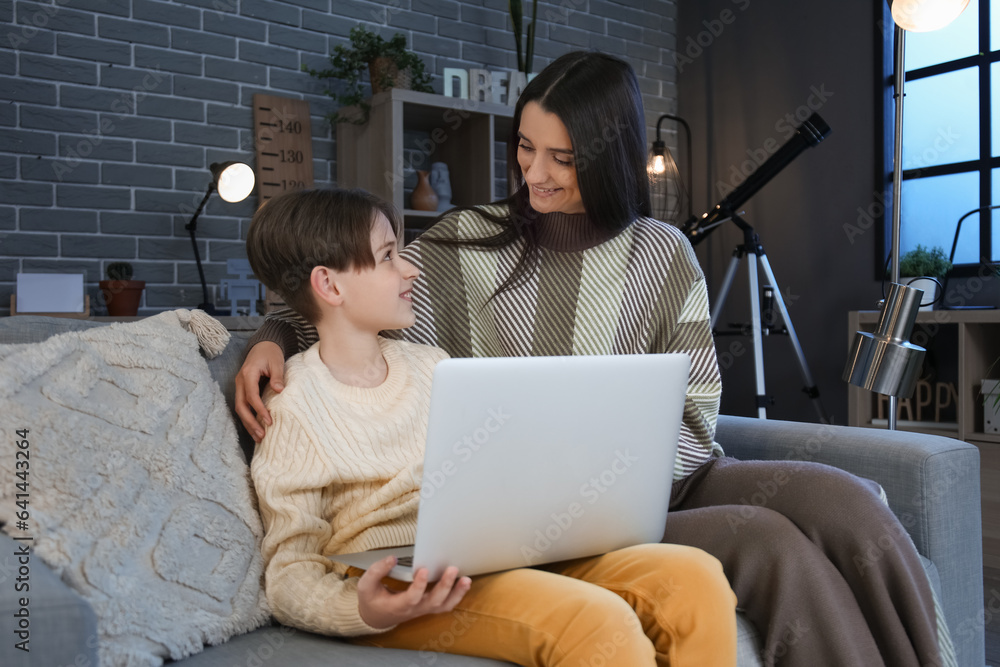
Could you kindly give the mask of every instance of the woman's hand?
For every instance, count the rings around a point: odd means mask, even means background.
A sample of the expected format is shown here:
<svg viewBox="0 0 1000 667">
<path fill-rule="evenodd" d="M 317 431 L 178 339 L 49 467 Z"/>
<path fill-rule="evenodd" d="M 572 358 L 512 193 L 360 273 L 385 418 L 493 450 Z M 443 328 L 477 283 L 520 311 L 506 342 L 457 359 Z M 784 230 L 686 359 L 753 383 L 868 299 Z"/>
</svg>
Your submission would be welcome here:
<svg viewBox="0 0 1000 667">
<path fill-rule="evenodd" d="M 448 567 L 441 578 L 431 590 L 427 590 L 428 570 L 422 567 L 415 573 L 414 580 L 406 590 L 397 592 L 387 588 L 380 582 L 396 564 L 396 557 L 390 556 L 372 565 L 361 577 L 358 584 L 358 603 L 360 616 L 365 623 L 374 628 L 382 629 L 391 627 L 420 616 L 448 612 L 454 608 L 471 586 L 471 578 L 458 576 L 458 569 L 453 566 Z"/>
<path fill-rule="evenodd" d="M 278 393 L 283 390 L 284 355 L 278 343 L 263 341 L 253 346 L 248 353 L 242 366 L 235 379 L 235 409 L 244 427 L 258 443 L 263 439 L 265 426 L 272 423 L 271 416 L 261 400 L 260 387 L 260 377 L 269 377 L 270 386 Z"/>
</svg>

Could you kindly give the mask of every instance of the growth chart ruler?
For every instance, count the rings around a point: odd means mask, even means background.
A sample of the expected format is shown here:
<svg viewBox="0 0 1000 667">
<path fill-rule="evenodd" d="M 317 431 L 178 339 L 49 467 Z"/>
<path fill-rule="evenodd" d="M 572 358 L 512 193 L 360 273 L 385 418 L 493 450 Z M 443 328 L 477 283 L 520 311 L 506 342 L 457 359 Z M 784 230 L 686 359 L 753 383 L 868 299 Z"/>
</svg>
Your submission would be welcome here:
<svg viewBox="0 0 1000 667">
<path fill-rule="evenodd" d="M 256 173 L 259 185 L 259 204 L 284 193 L 313 187 L 313 173 L 310 116 L 308 101 L 256 93 L 253 97 L 253 117 L 255 132 L 256 158 Z"/>
</svg>

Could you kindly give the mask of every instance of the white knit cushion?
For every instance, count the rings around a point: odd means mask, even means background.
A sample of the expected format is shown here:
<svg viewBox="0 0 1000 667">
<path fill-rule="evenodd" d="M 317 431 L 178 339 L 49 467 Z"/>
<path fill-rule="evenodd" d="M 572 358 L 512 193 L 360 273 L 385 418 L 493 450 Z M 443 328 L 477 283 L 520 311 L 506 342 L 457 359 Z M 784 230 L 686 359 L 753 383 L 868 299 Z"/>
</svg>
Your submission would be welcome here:
<svg viewBox="0 0 1000 667">
<path fill-rule="evenodd" d="M 248 473 L 228 409 L 198 347 L 217 350 L 226 330 L 201 312 L 174 311 L 143 320 L 57 335 L 39 343 L 0 346 L 0 411 L 6 424 L 0 446 L 0 517 L 5 532 L 27 545 L 92 605 L 98 617 L 99 651 L 102 666 L 160 665 L 166 657 L 179 659 L 267 622 L 269 616 L 262 588 L 261 528 Z M 17 507 L 15 494 L 27 489 L 26 503 Z M 15 429 L 28 429 L 24 438 L 15 437 Z M 27 483 L 20 491 L 11 480 Z"/>
</svg>

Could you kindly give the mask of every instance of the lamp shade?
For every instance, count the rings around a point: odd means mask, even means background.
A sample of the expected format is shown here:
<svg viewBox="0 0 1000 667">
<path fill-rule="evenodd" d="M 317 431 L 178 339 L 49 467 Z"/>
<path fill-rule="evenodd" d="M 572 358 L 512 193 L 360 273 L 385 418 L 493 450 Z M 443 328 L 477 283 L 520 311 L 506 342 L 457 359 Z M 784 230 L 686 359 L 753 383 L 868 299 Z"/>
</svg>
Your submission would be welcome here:
<svg viewBox="0 0 1000 667">
<path fill-rule="evenodd" d="M 907 342 L 912 332 L 923 291 L 893 282 L 888 296 L 883 303 L 879 321 L 875 333 L 857 332 L 843 376 L 844 380 L 868 390 L 887 395 L 907 398 L 912 394 L 922 366 L 925 349 Z"/>
<path fill-rule="evenodd" d="M 225 162 L 223 163 L 213 163 L 210 167 L 213 174 L 219 195 L 227 202 L 234 203 L 242 201 L 252 192 L 255 182 L 254 172 L 249 165 L 239 162 Z"/>
<path fill-rule="evenodd" d="M 915 32 L 925 32 L 937 30 L 945 27 L 958 17 L 968 4 L 969 0 L 890 0 L 891 13 L 896 24 L 904 30 Z"/>
</svg>

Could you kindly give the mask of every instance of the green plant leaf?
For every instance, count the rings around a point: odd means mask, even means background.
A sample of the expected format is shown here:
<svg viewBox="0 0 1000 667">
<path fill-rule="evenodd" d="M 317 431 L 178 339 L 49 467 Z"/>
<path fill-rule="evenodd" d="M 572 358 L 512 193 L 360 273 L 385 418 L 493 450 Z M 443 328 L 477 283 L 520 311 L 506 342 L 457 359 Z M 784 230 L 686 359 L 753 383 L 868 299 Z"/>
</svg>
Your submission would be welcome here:
<svg viewBox="0 0 1000 667">
<path fill-rule="evenodd" d="M 535 23 L 533 22 L 527 27 L 527 49 L 525 57 L 524 67 L 522 69 L 523 73 L 526 75 L 530 74 L 532 69 L 533 53 L 534 51 L 533 46 L 535 31 Z"/>
<path fill-rule="evenodd" d="M 532 72 L 533 65 L 532 65 L 534 49 L 534 43 L 537 14 L 537 0 L 533 0 L 531 23 L 529 25 L 527 31 L 527 41 L 525 61 L 525 65 L 522 71 L 527 75 Z"/>
<path fill-rule="evenodd" d="M 521 0 L 509 0 L 509 11 L 512 23 L 513 34 L 515 43 L 517 63 L 519 71 L 524 71 L 524 59 L 522 55 L 522 45 L 523 9 Z"/>
</svg>

